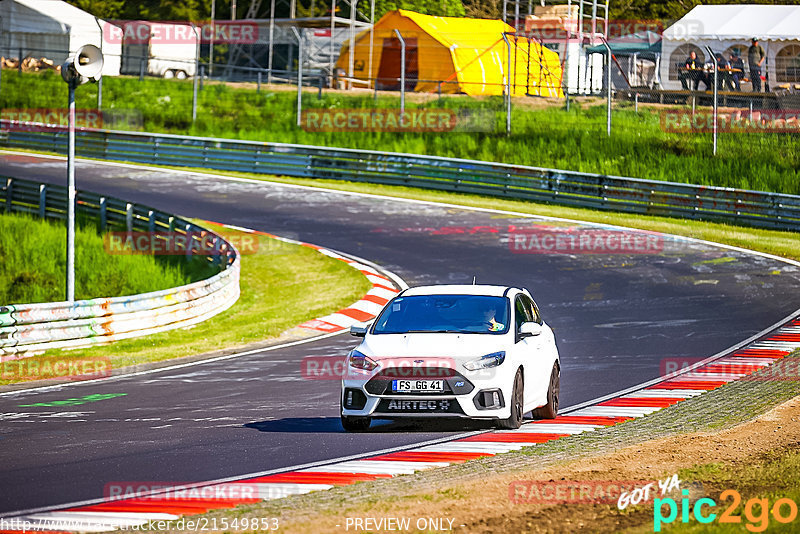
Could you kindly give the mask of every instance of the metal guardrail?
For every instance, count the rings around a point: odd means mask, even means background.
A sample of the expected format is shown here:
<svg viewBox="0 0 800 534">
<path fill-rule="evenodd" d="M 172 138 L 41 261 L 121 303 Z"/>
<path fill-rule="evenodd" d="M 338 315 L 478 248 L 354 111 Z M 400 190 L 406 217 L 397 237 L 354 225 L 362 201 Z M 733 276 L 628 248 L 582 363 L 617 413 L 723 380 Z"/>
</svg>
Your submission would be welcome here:
<svg viewBox="0 0 800 534">
<path fill-rule="evenodd" d="M 227 309 L 235 303 L 239 295 L 239 255 L 234 246 L 217 234 L 176 216 L 110 197 L 79 191 L 76 200 L 76 214 L 98 219 L 101 229 L 119 229 L 123 234 L 134 236 L 136 232 L 146 232 L 158 239 L 182 236 L 179 244 L 171 246 L 189 257 L 210 250 L 204 257 L 219 266 L 220 272 L 210 278 L 179 287 L 137 295 L 66 302 L 27 304 L 0 306 L 0 360 L 14 359 L 51 349 L 76 347 L 109 342 L 187 326 L 203 321 Z M 13 178 L 1 177 L 0 182 L 0 211 L 28 213 L 45 218 L 65 219 L 67 206 L 67 188 Z"/>
<path fill-rule="evenodd" d="M 612 176 L 452 158 L 362 150 L 119 131 L 83 129 L 77 133 L 77 153 L 81 156 L 112 160 L 313 178 L 319 178 L 415 187 L 492 196 L 639 214 L 706 220 L 785 230 L 800 230 L 800 196 Z M 0 146 L 25 148 L 60 153 L 66 152 L 67 134 L 63 129 L 42 125 L 20 124 L 14 121 L 0 121 L 0 128 L 9 129 L 8 140 L 0 140 Z"/>
</svg>

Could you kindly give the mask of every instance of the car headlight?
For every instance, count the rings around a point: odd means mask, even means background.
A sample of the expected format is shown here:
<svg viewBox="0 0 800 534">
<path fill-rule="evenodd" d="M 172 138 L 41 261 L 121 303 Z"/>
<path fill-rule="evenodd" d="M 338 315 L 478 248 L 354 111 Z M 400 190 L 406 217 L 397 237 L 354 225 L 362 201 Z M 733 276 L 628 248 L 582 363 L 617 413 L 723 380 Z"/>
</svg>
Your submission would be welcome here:
<svg viewBox="0 0 800 534">
<path fill-rule="evenodd" d="M 473 360 L 468 361 L 463 365 L 467 370 L 474 371 L 498 366 L 502 364 L 505 358 L 505 351 L 500 351 L 498 352 L 492 353 Z"/>
<path fill-rule="evenodd" d="M 352 350 L 348 356 L 348 362 L 349 366 L 360 370 L 371 371 L 378 367 L 378 364 L 367 356 L 356 350 Z"/>
</svg>

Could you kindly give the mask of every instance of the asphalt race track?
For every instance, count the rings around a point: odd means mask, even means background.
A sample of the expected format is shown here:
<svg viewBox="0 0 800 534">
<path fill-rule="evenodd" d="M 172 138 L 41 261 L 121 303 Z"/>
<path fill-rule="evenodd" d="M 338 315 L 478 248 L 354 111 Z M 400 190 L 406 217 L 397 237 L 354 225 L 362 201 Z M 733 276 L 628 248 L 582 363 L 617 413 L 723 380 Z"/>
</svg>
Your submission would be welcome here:
<svg viewBox="0 0 800 534">
<path fill-rule="evenodd" d="M 572 224 L 379 198 L 122 166 L 78 162 L 77 187 L 138 202 L 173 213 L 252 228 L 305 241 L 365 258 L 401 276 L 410 286 L 435 283 L 495 283 L 529 287 L 556 336 L 562 360 L 562 406 L 569 406 L 658 377 L 666 358 L 704 358 L 744 340 L 798 309 L 799 268 L 768 258 L 664 236 L 628 232 L 624 240 L 649 243 L 643 253 L 612 253 L 591 247 L 574 254 L 547 253 L 542 236 L 563 236 L 606 238 L 610 234 Z M 340 335 L 296 346 L 184 368 L 46 391 L 1 396 L 0 406 L 0 514 L 102 497 L 107 484 L 130 481 L 171 484 L 215 479 L 294 466 L 446 437 L 465 430 L 463 426 L 381 424 L 368 434 L 344 434 L 338 418 L 338 381 L 302 379 L 299 361 L 309 355 L 343 355 L 356 344 L 348 335 Z M 65 161 L 25 155 L 0 154 L 0 174 L 65 185 Z M 106 394 L 109 398 L 68 406 L 42 406 L 54 401 Z"/>
</svg>

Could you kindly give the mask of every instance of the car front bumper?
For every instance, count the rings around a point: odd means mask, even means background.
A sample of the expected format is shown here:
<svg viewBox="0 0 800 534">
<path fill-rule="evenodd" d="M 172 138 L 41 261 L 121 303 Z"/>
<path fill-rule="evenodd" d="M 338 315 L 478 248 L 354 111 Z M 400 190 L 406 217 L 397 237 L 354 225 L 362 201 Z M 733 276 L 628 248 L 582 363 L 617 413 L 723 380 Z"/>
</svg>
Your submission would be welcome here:
<svg viewBox="0 0 800 534">
<path fill-rule="evenodd" d="M 403 417 L 457 417 L 475 419 L 504 419 L 510 417 L 511 410 L 509 404 L 512 394 L 513 377 L 506 379 L 502 373 L 493 372 L 489 373 L 483 372 L 481 377 L 477 372 L 474 376 L 467 376 L 456 373 L 445 379 L 445 392 L 431 393 L 405 393 L 392 391 L 390 386 L 391 378 L 378 374 L 362 379 L 346 379 L 342 381 L 341 413 L 346 416 L 398 418 Z"/>
</svg>

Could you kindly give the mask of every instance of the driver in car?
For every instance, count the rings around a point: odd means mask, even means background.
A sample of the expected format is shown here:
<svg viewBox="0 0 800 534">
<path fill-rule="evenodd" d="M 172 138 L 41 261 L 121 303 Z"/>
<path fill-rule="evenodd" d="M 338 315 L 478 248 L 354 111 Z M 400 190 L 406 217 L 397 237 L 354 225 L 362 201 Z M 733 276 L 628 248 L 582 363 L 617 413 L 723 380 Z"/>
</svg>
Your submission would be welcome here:
<svg viewBox="0 0 800 534">
<path fill-rule="evenodd" d="M 504 324 L 496 321 L 496 317 L 497 311 L 493 306 L 484 310 L 484 323 L 490 332 L 502 331 L 505 326 Z"/>
</svg>

